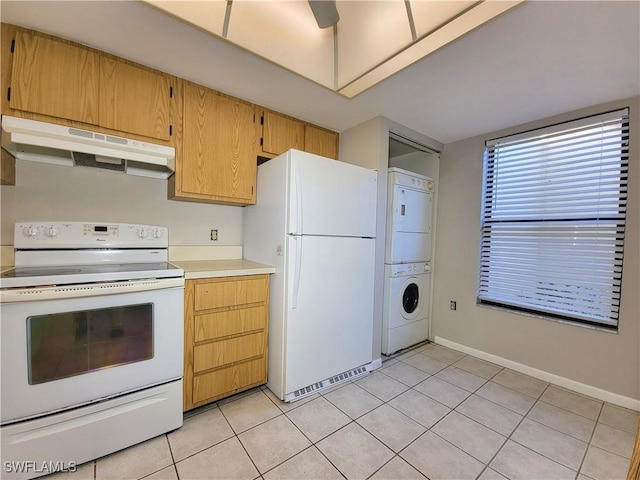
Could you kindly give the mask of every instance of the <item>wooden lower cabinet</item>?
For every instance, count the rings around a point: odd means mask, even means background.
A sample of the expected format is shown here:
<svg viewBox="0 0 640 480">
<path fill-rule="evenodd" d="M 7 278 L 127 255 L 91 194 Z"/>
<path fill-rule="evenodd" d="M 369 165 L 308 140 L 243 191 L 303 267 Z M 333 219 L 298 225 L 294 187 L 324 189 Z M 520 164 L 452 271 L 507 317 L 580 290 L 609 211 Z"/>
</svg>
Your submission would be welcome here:
<svg viewBox="0 0 640 480">
<path fill-rule="evenodd" d="M 215 370 L 210 372 L 195 376 L 193 380 L 193 389 L 192 394 L 193 408 L 247 389 L 259 385 L 266 383 L 266 376 L 265 361 L 259 358 Z"/>
<path fill-rule="evenodd" d="M 252 275 L 245 276 L 187 280 L 185 287 L 185 352 L 184 375 L 184 411 L 188 410 L 267 382 L 267 345 L 268 339 L 269 275 Z"/>
</svg>

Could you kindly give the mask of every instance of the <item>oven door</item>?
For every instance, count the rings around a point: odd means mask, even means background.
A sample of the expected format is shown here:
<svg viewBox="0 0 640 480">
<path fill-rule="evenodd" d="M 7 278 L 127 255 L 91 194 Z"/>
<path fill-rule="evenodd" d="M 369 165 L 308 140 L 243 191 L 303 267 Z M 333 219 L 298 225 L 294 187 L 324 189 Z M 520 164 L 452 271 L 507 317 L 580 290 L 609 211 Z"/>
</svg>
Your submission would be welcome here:
<svg viewBox="0 0 640 480">
<path fill-rule="evenodd" d="M 75 298 L 61 298 L 0 304 L 1 368 L 2 381 L 1 398 L 1 423 L 6 424 L 87 404 L 181 378 L 183 369 L 183 324 L 184 286 L 177 287 Z M 82 285 L 76 287 L 80 292 Z"/>
</svg>

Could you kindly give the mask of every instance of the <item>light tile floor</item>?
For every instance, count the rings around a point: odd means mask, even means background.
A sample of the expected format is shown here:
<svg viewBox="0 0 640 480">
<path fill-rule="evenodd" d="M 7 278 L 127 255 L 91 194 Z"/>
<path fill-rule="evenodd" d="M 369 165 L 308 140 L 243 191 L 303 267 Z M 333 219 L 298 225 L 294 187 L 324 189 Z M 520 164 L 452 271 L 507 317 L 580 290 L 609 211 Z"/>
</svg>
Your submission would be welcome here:
<svg viewBox="0 0 640 480">
<path fill-rule="evenodd" d="M 626 478 L 639 413 L 590 398 L 435 344 L 426 344 L 383 362 L 382 368 L 365 377 L 288 405 L 278 400 L 266 387 L 258 388 L 186 413 L 183 428 L 78 467 L 78 471 L 52 475 L 48 479 L 259 479 L 474 479 L 487 480 L 546 479 L 609 480 Z"/>
</svg>

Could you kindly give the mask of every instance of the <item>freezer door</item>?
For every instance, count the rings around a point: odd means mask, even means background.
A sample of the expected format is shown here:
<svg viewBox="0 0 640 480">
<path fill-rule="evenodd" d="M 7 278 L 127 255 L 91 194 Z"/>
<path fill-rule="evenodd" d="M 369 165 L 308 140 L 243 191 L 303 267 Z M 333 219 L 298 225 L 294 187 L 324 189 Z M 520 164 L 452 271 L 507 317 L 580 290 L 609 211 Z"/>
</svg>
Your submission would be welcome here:
<svg viewBox="0 0 640 480">
<path fill-rule="evenodd" d="M 289 173 L 290 205 L 287 232 L 292 234 L 370 237 L 375 237 L 376 211 L 377 171 L 295 150 L 291 150 L 286 154 L 290 156 Z"/>
<path fill-rule="evenodd" d="M 288 246 L 288 277 L 290 278 L 286 312 L 284 379 L 284 393 L 286 394 L 372 361 L 373 310 L 374 300 L 374 240 L 344 237 L 292 237 L 287 238 Z"/>
</svg>

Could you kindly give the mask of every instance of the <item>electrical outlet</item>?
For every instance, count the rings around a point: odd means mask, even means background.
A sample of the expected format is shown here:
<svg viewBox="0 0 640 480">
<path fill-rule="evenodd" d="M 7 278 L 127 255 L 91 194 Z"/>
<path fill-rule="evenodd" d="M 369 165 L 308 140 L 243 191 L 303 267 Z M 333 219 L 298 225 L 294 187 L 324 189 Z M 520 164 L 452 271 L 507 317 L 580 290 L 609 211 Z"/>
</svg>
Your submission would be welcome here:
<svg viewBox="0 0 640 480">
<path fill-rule="evenodd" d="M 451 300 L 450 303 L 450 310 L 456 310 L 457 308 L 457 302 L 453 300 Z"/>
<path fill-rule="evenodd" d="M 218 230 L 216 229 L 211 229 L 210 234 L 210 240 L 213 241 L 217 241 L 218 239 Z"/>
</svg>

